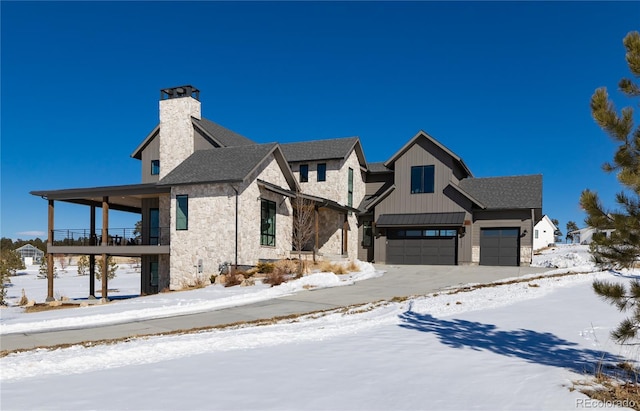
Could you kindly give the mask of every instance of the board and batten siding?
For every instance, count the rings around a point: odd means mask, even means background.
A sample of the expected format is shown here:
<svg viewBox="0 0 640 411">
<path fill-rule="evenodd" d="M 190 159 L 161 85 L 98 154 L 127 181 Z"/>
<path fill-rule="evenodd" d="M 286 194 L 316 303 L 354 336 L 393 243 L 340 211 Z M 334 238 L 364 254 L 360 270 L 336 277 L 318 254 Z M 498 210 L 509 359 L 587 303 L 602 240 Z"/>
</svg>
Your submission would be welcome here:
<svg viewBox="0 0 640 411">
<path fill-rule="evenodd" d="M 394 162 L 394 178 L 395 190 L 375 207 L 375 220 L 377 221 L 381 214 L 439 213 L 446 212 L 465 212 L 465 221 L 471 221 L 471 214 L 472 206 L 471 201 L 461 195 L 449 186 L 451 183 L 456 184 L 464 174 L 457 162 L 449 155 L 436 145 L 426 139 L 420 139 Z M 423 166 L 434 165 L 434 193 L 427 193 L 411 194 L 411 166 Z M 467 264 L 472 262 L 471 254 L 472 248 L 471 237 L 472 225 L 465 225 L 466 231 L 464 235 L 458 237 L 458 263 Z M 380 236 L 375 241 L 375 262 L 386 262 L 386 237 Z"/>
<path fill-rule="evenodd" d="M 149 143 L 144 149 L 141 154 L 142 179 L 142 183 L 154 183 L 159 181 L 159 175 L 151 175 L 151 160 L 159 160 L 160 156 L 160 152 L 159 143 L 160 138 L 157 134 Z M 159 165 L 162 167 L 162 164 Z"/>
</svg>

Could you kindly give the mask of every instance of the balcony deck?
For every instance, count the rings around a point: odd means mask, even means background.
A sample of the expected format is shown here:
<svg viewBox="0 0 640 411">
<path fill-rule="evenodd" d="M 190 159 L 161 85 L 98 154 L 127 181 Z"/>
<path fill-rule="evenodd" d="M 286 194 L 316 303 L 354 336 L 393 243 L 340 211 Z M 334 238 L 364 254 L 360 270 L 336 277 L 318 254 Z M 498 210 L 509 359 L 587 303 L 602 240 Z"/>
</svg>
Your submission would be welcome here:
<svg viewBox="0 0 640 411">
<path fill-rule="evenodd" d="M 154 236 L 139 236 L 135 229 L 115 229 L 111 228 L 107 230 L 108 234 L 103 242 L 102 235 L 92 234 L 86 229 L 63 229 L 53 230 L 53 244 L 47 244 L 47 253 L 54 254 L 96 255 L 105 254 L 119 256 L 136 256 L 166 254 L 170 254 L 169 233 L 168 228 L 155 228 L 151 234 Z M 95 229 L 96 233 L 102 233 L 102 229 Z"/>
</svg>

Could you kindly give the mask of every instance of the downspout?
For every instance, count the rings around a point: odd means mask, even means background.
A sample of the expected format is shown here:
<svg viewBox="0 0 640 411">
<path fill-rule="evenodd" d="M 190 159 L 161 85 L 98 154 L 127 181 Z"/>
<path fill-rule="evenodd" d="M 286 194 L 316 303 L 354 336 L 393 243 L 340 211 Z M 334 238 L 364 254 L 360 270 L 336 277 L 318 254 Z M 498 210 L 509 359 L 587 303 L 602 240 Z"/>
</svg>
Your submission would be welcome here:
<svg viewBox="0 0 640 411">
<path fill-rule="evenodd" d="M 231 187 L 235 192 L 235 255 L 234 268 L 234 272 L 237 271 L 238 263 L 238 208 L 239 210 L 238 204 L 238 195 L 239 193 L 237 189 L 232 185 L 230 185 Z"/>
</svg>

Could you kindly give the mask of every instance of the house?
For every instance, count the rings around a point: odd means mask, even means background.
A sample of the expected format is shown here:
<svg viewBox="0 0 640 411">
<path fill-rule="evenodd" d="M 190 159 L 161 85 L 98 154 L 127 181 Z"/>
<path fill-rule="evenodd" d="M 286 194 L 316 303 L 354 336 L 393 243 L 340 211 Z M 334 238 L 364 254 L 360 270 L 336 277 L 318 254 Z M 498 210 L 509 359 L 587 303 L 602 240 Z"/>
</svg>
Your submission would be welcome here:
<svg viewBox="0 0 640 411">
<path fill-rule="evenodd" d="M 605 237 L 609 237 L 614 230 L 615 229 L 611 229 L 599 230 L 592 227 L 586 227 L 581 229 L 572 231 L 568 233 L 568 234 L 572 240 L 572 244 L 579 244 L 586 245 L 591 244 L 594 234 L 601 234 L 605 236 Z"/>
<path fill-rule="evenodd" d="M 533 225 L 541 218 L 541 175 L 489 178 L 475 178 L 461 159 L 426 133 L 420 132 L 385 163 L 367 163 L 359 137 L 354 137 L 284 144 L 272 143 L 260 144 L 202 117 L 198 90 L 190 85 L 160 90 L 159 122 L 130 155 L 141 162 L 141 182 L 129 185 L 32 191 L 33 195 L 47 199 L 49 223 L 48 258 L 53 254 L 89 255 L 91 271 L 97 256 L 136 256 L 142 259 L 141 290 L 144 294 L 185 288 L 227 266 L 254 266 L 258 261 L 289 258 L 292 250 L 292 235 L 296 200 L 303 199 L 313 205 L 314 213 L 314 236 L 304 248 L 325 259 L 344 258 L 395 264 L 477 264 L 518 265 L 531 263 Z M 56 229 L 55 224 L 55 204 L 58 200 L 90 207 L 89 220 L 82 230 Z M 142 229 L 110 227 L 109 209 L 139 214 Z M 89 295 L 95 294 L 94 273 L 90 272 Z M 49 275 L 49 298 L 53 299 L 53 277 Z M 102 281 L 102 295 L 107 296 L 107 283 Z"/>
<path fill-rule="evenodd" d="M 44 256 L 44 252 L 31 244 L 25 244 L 15 250 L 21 258 L 25 265 L 32 265 L 41 263 Z"/>
<path fill-rule="evenodd" d="M 462 159 L 424 131 L 420 131 L 386 162 L 370 164 L 366 176 L 366 193 L 360 208 L 362 246 L 360 258 L 388 264 L 440 264 L 527 265 L 531 263 L 533 245 L 532 240 L 533 226 L 541 219 L 542 201 L 542 175 L 534 175 L 487 178 L 475 178 Z"/>
<path fill-rule="evenodd" d="M 534 251 L 539 250 L 557 242 L 558 235 L 561 235 L 558 229 L 548 216 L 544 215 L 540 221 L 535 224 L 534 228 L 534 232 L 533 247 Z"/>
</svg>

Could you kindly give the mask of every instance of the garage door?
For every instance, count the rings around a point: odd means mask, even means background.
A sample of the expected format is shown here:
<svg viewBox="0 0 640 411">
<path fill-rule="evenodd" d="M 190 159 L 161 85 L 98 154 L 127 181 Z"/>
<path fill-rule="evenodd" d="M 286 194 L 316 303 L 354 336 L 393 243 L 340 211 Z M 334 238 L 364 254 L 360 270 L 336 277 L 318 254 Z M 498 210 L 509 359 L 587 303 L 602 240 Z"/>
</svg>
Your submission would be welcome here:
<svg viewBox="0 0 640 411">
<path fill-rule="evenodd" d="M 519 237 L 520 232 L 518 228 L 482 228 L 480 235 L 480 265 L 501 266 L 519 266 Z"/>
<path fill-rule="evenodd" d="M 426 265 L 455 265 L 457 261 L 456 250 L 457 238 L 454 231 L 448 230 L 423 230 L 421 236 L 400 236 L 392 234 L 387 241 L 387 264 Z M 432 234 L 454 234 L 449 236 L 434 235 Z M 407 230 L 406 233 L 411 234 L 416 230 Z M 402 234 L 403 230 L 398 233 Z M 428 232 L 429 236 L 425 235 Z"/>
</svg>

